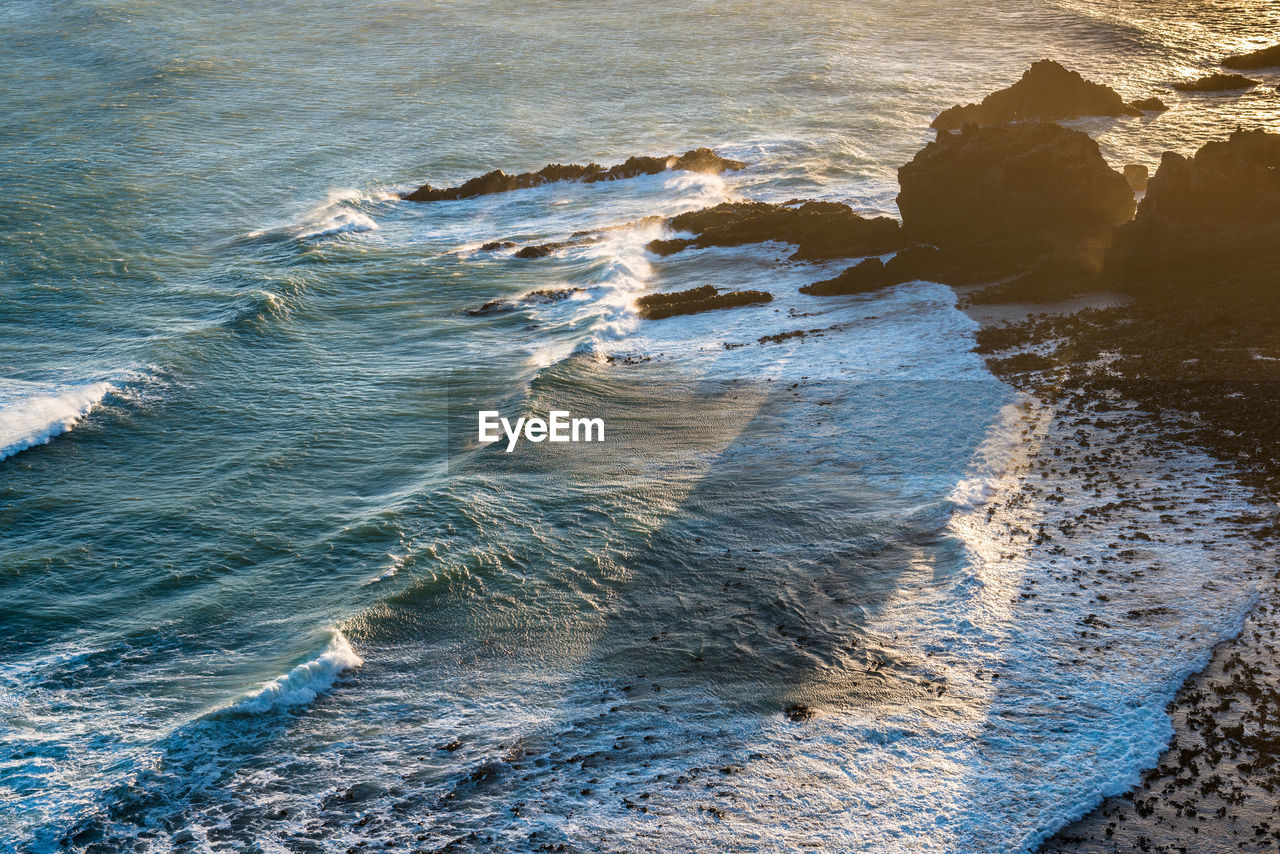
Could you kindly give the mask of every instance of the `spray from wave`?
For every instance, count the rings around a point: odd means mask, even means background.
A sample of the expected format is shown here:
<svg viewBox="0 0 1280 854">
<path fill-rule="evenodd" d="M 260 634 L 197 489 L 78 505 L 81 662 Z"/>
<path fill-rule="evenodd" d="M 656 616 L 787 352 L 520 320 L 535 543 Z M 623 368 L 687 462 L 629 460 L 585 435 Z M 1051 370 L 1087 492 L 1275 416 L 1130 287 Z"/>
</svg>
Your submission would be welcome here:
<svg viewBox="0 0 1280 854">
<path fill-rule="evenodd" d="M 107 394 L 116 390 L 109 382 L 92 382 L 33 393 L 27 384 L 7 383 L 0 385 L 0 461 L 31 447 L 46 443 L 71 429 L 101 403 Z"/>
<path fill-rule="evenodd" d="M 364 192 L 352 189 L 330 190 L 325 200 L 307 211 L 296 221 L 286 225 L 258 230 L 245 235 L 250 239 L 269 237 L 303 240 L 345 234 L 356 234 L 378 230 L 380 226 L 368 210 L 371 206 L 388 203 L 400 199 L 398 195 L 389 191 L 374 191 Z"/>
</svg>

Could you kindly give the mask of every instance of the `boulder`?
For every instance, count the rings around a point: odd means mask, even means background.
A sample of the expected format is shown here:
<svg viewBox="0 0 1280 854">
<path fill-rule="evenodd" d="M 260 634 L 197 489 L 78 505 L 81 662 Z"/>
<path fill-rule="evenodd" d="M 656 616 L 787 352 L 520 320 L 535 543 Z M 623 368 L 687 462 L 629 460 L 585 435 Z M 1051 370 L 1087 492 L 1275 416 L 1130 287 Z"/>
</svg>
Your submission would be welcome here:
<svg viewBox="0 0 1280 854">
<path fill-rule="evenodd" d="M 647 295 L 635 300 L 640 316 L 649 319 L 659 319 L 708 311 L 769 302 L 774 298 L 767 292 L 751 290 L 722 292 L 711 286 L 702 286 L 679 292 Z"/>
<path fill-rule="evenodd" d="M 1240 90 L 1257 86 L 1259 82 L 1238 74 L 1214 73 L 1192 81 L 1185 81 L 1173 84 L 1173 88 L 1179 91 L 1203 93 Z"/>
<path fill-rule="evenodd" d="M 1051 60 L 1044 60 L 1034 63 L 1016 84 L 988 95 L 981 103 L 953 107 L 943 111 L 930 126 L 939 131 L 959 129 L 966 124 L 987 125 L 1029 120 L 1053 120 L 1087 116 L 1106 116 L 1141 115 L 1140 108 L 1126 104 L 1118 93 L 1110 87 L 1085 80 L 1081 75 Z"/>
<path fill-rule="evenodd" d="M 401 197 L 405 200 L 419 202 L 463 199 L 538 186 L 557 181 L 580 181 L 586 183 L 627 178 L 673 170 L 717 173 L 745 168 L 744 162 L 721 157 L 709 148 L 697 148 L 678 156 L 656 157 L 642 156 L 632 157 L 623 163 L 606 168 L 598 164 L 550 164 L 535 172 L 508 175 L 501 170 L 495 170 L 467 181 L 456 187 L 435 187 L 427 183 Z"/>
<path fill-rule="evenodd" d="M 1244 54 L 1229 56 L 1221 62 L 1224 67 L 1237 70 L 1256 69 L 1276 66 L 1280 66 L 1280 43 L 1270 47 Z"/>
<path fill-rule="evenodd" d="M 798 246 L 791 260 L 815 260 L 883 254 L 900 248 L 904 243 L 898 223 L 889 217 L 866 218 L 855 214 L 848 205 L 824 201 L 792 201 L 780 205 L 761 202 L 731 202 L 679 215 L 667 221 L 673 231 L 693 233 L 695 237 L 655 240 L 648 245 L 649 250 L 661 255 L 669 255 L 689 247 L 734 246 L 770 241 L 786 242 Z"/>
</svg>

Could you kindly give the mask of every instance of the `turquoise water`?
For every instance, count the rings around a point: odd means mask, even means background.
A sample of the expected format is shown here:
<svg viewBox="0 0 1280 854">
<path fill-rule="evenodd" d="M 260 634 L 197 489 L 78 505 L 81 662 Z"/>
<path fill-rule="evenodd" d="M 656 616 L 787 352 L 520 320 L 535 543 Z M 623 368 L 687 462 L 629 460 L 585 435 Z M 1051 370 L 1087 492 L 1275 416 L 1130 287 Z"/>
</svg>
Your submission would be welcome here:
<svg viewBox="0 0 1280 854">
<path fill-rule="evenodd" d="M 1280 26 L 1272 4 L 1189 4 L 1180 12 L 1121 2 L 592 4 L 15 2 L 0 7 L 0 575 L 0 851 L 342 850 L 361 841 L 465 850 L 782 850 L 816 834 L 832 850 L 1019 850 L 1089 804 L 1098 782 L 1072 778 L 1047 791 L 1013 766 L 993 784 L 1058 807 L 1014 815 L 974 801 L 910 800 L 947 775 L 928 736 L 901 748 L 898 788 L 791 816 L 773 796 L 786 787 L 816 799 L 825 775 L 897 742 L 859 716 L 917 708 L 917 679 L 875 675 L 906 656 L 881 624 L 905 596 L 927 598 L 969 571 L 974 559 L 951 529 L 956 489 L 1014 397 L 971 352 L 974 328 L 946 287 L 917 282 L 881 295 L 836 300 L 802 297 L 795 289 L 843 267 L 786 263 L 784 246 L 650 256 L 642 246 L 662 231 L 652 218 L 735 198 L 833 197 L 869 213 L 894 213 L 895 170 L 921 146 L 936 111 L 1003 85 L 1040 56 L 1054 56 L 1136 98 Z M 701 144 L 750 164 L 723 177 L 678 173 L 425 205 L 398 202 L 397 190 L 457 182 L 484 171 L 680 152 Z M 611 443 L 512 456 L 449 449 L 448 418 L 478 401 L 606 414 Z M 1164 148 L 1190 149 L 1230 124 L 1279 124 L 1273 85 L 1239 98 L 1180 102 L 1161 120 L 1084 123 L 1116 162 L 1155 162 Z M 772 290 L 772 306 L 642 324 L 629 308 L 636 294 L 706 284 Z M 721 819 L 691 801 L 646 812 L 644 794 L 709 768 L 737 817 Z M 600 228 L 606 238 L 535 262 L 478 249 L 486 240 L 549 241 Z M 549 286 L 582 288 L 572 299 L 491 317 L 465 310 Z M 829 710 L 822 726 L 798 731 L 780 713 L 795 702 Z M 720 773 L 758 755 L 778 762 L 788 778 Z M 831 335 L 756 345 L 760 335 L 821 326 Z M 1143 757 L 1126 755 L 1107 769 L 1119 780 Z"/>
</svg>

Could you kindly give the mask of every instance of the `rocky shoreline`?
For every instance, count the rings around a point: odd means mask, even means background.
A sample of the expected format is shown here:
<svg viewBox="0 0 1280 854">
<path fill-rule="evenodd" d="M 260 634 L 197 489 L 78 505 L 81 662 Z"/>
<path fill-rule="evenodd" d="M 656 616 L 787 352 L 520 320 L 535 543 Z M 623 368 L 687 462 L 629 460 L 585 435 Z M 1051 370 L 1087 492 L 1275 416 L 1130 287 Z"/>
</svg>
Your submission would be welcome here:
<svg viewBox="0 0 1280 854">
<path fill-rule="evenodd" d="M 731 202 L 667 220 L 669 235 L 647 246 L 659 257 L 697 248 L 775 241 L 796 246 L 791 261 L 858 260 L 841 274 L 804 286 L 801 291 L 818 296 L 855 294 L 922 279 L 956 286 L 969 306 L 1041 303 L 1082 295 L 1114 294 L 1118 299 L 1086 310 L 1038 315 L 982 327 L 978 346 L 997 375 L 1043 399 L 1126 400 L 1159 422 L 1162 435 L 1230 463 L 1259 496 L 1274 504 L 1280 475 L 1280 282 L 1280 135 L 1236 128 L 1190 156 L 1167 152 L 1152 176 L 1140 165 L 1113 170 L 1089 135 L 1056 122 L 1086 116 L 1137 117 L 1166 109 L 1157 97 L 1126 103 L 1116 91 L 1047 60 L 1033 64 L 1020 81 L 975 103 L 946 110 L 932 123 L 938 137 L 899 170 L 901 220 L 862 217 L 847 205 L 825 201 Z M 1178 736 L 1138 789 L 1112 799 L 1044 844 L 1044 851 L 1274 850 L 1280 831 L 1274 792 L 1280 785 L 1280 683 L 1274 639 L 1280 616 L 1266 595 L 1238 640 L 1219 646 L 1208 668 L 1188 681 L 1170 708 Z M 769 293 L 696 289 L 640 298 L 637 312 L 647 319 L 766 303 Z M 1217 73 L 1173 88 L 1215 94 L 1257 85 L 1242 76 Z M 1223 62 L 1233 69 L 1280 63 L 1279 46 Z M 1248 534 L 1272 544 L 1280 531 L 1275 516 L 1245 520 Z M 736 165 L 703 148 L 686 166 L 722 170 Z M 542 172 L 498 181 L 489 175 L 481 183 L 508 188 L 547 181 Z M 518 257 L 544 257 L 560 246 L 548 244 L 516 253 Z M 573 180 L 602 180 L 614 171 L 595 167 Z M 435 193 L 440 198 L 459 198 L 465 186 Z M 681 168 L 680 159 L 667 158 L 661 168 Z"/>
</svg>

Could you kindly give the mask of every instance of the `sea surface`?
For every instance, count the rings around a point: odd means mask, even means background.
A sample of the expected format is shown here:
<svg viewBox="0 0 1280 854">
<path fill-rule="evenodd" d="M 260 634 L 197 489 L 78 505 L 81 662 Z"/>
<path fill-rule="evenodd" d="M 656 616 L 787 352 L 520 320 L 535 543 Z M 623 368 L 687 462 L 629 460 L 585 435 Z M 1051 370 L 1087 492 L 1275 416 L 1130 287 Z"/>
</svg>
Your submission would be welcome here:
<svg viewBox="0 0 1280 854">
<path fill-rule="evenodd" d="M 1241 124 L 1280 130 L 1278 79 L 1240 96 L 1175 96 L 1171 82 L 1209 71 L 1219 56 L 1277 40 L 1280 7 L 1271 2 L 1092 0 L 777 2 L 569 2 L 6 0 L 0 17 L 0 852 L 652 851 L 1009 852 L 1026 850 L 1150 766 L 1170 735 L 1163 707 L 1182 678 L 1237 626 L 1252 596 L 1228 545 L 1210 556 L 1190 538 L 1159 556 L 1181 579 L 1174 616 L 1140 631 L 1108 626 L 1110 645 L 1088 656 L 1037 634 L 1047 616 L 1073 626 L 1096 605 L 1063 595 L 1027 621 L 1025 584 L 1053 585 L 1052 558 L 1008 561 L 1010 529 L 982 509 L 1044 433 L 1046 415 L 988 373 L 951 289 L 922 281 L 855 298 L 806 298 L 796 290 L 845 266 L 795 263 L 781 244 L 652 256 L 643 246 L 664 233 L 660 217 L 737 198 L 844 200 L 863 213 L 895 215 L 896 170 L 928 140 L 934 114 L 1014 81 L 1031 61 L 1051 56 L 1133 98 L 1160 93 L 1174 108 L 1160 118 L 1083 121 L 1115 166 L 1193 149 Z M 487 171 L 681 152 L 704 144 L 750 165 L 722 176 L 673 172 L 608 183 L 554 185 L 463 201 L 413 205 L 397 195 L 422 183 L 453 184 Z M 557 408 L 607 419 L 604 444 L 476 448 L 459 425 L 481 404 L 514 415 Z M 706 284 L 771 290 L 774 304 L 660 321 L 637 320 L 635 296 Z M 535 261 L 481 244 L 562 240 L 582 230 L 602 236 Z M 1218 483 L 1204 501 L 1228 514 L 1242 499 Z M 1193 500 L 1195 475 L 1180 473 L 1169 506 Z M 466 312 L 501 297 L 517 310 L 479 317 Z M 534 290 L 567 288 L 567 300 L 519 300 Z M 822 333 L 760 344 L 759 338 L 799 329 Z"/>
</svg>

